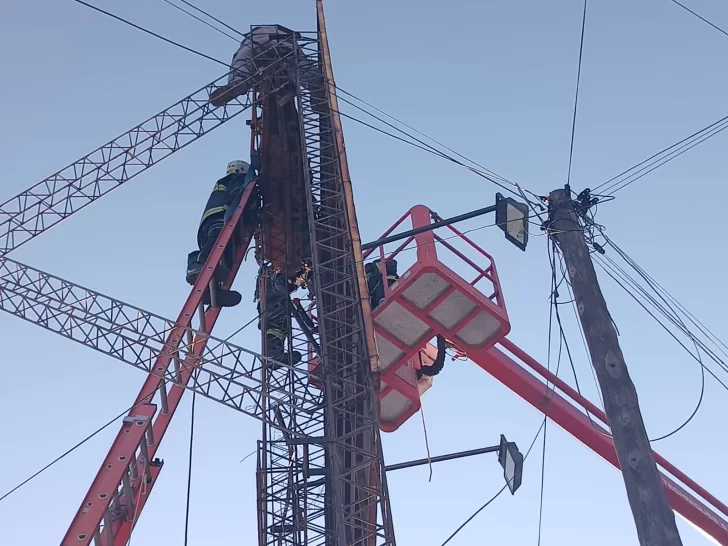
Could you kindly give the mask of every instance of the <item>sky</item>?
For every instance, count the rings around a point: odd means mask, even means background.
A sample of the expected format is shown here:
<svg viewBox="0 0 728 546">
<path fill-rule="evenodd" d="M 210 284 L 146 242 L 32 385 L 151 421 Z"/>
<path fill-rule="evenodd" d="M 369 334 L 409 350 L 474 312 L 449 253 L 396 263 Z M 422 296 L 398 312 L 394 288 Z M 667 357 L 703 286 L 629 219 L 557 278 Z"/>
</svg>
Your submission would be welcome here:
<svg viewBox="0 0 728 546">
<path fill-rule="evenodd" d="M 583 3 L 577 0 L 488 2 L 414 0 L 353 2 L 327 0 L 325 4 L 336 81 L 340 86 L 533 192 L 544 194 L 566 182 Z M 9 198 L 224 73 L 222 68 L 70 1 L 30 0 L 13 4 L 0 19 L 0 118 L 0 202 Z M 589 2 L 571 180 L 576 191 L 597 185 L 726 114 L 728 38 L 666 0 Z M 211 187 L 232 159 L 246 158 L 250 136 L 243 120 L 236 118 L 13 253 L 13 258 L 167 317 L 175 317 L 190 288 L 184 282 L 185 255 L 193 249 L 198 218 Z M 139 371 L 9 315 L 1 313 L 0 413 L 6 416 L 0 460 L 0 495 L 74 445 L 131 404 L 145 377 Z M 724 246 L 716 240 L 725 229 L 719 203 L 728 171 L 725 134 L 720 134 L 629 186 L 599 208 L 598 220 L 617 243 L 721 338 L 727 338 Z M 363 240 L 373 240 L 412 205 L 422 203 L 446 217 L 490 205 L 498 188 L 461 168 L 345 119 L 344 130 Z M 210 400 L 199 398 L 197 404 L 189 545 L 256 543 L 254 457 L 240 461 L 255 448 L 261 425 Z M 638 543 L 622 480 L 614 468 L 553 423 L 547 427 L 541 545 L 548 546 L 634 544 Z M 496 444 L 501 433 L 526 451 L 542 421 L 541 414 L 470 362 L 449 362 L 423 401 L 430 452 L 435 455 Z M 607 276 L 599 276 L 638 395 L 648 433 L 653 438 L 675 429 L 693 410 L 700 392 L 699 366 Z M 502 471 L 493 455 L 435 465 L 431 481 L 426 467 L 400 471 L 388 477 L 398 544 L 440 545 L 468 516 L 503 486 Z M 62 538 L 118 429 L 111 427 L 0 503 L 2 543 L 55 544 Z M 547 359 L 550 276 L 545 238 L 535 228 L 526 253 L 508 244 L 496 227 L 472 232 L 470 236 L 496 259 L 512 327 L 509 338 L 544 364 Z M 135 546 L 183 543 L 191 397 L 186 396 L 159 449 L 165 467 L 130 542 Z M 728 448 L 723 425 L 728 393 L 709 378 L 702 406 L 688 427 L 653 447 L 724 501 L 728 501 L 728 478 L 723 464 Z M 514 495 L 501 495 L 449 544 L 537 544 L 541 479 L 541 441 L 527 461 L 521 489 Z M 158 0 L 95 0 L 95 4 L 226 62 L 237 44 Z M 198 4 L 240 29 L 273 22 L 300 30 L 315 30 L 314 1 L 272 0 L 265 2 L 200 0 Z M 385 460 L 392 463 L 426 456 L 422 422 L 417 416 L 384 438 Z M 224 313 L 216 333 L 223 338 L 253 317 L 254 265 L 246 264 L 236 282 L 244 303 Z M 564 325 L 583 393 L 598 402 L 594 382 L 573 313 L 563 305 Z M 728 28 L 728 6 L 715 0 L 686 0 L 692 9 Z M 677 520 L 685 546 L 709 545 L 697 531 Z M 258 347 L 258 332 L 252 327 L 233 339 L 243 347 Z M 493 222 L 487 217 L 469 221 L 462 229 L 474 229 Z M 564 360 L 559 375 L 573 385 L 572 368 Z"/>
</svg>

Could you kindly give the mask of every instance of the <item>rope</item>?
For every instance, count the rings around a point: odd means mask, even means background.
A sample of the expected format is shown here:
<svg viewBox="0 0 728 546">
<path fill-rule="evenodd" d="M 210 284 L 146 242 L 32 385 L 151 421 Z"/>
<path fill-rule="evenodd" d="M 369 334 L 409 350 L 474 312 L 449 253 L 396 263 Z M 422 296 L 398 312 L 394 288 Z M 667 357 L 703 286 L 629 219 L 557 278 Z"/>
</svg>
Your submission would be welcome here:
<svg viewBox="0 0 728 546">
<path fill-rule="evenodd" d="M 421 402 L 420 408 L 420 412 L 423 428 L 428 465 L 429 465 L 429 475 L 428 482 L 431 482 L 432 478 L 433 470 L 431 457 L 428 438 L 427 430 L 424 413 L 423 406 Z"/>
<path fill-rule="evenodd" d="M 194 425 L 195 419 L 196 391 L 195 393 L 193 390 L 191 413 L 190 435 L 189 446 L 189 453 L 188 476 L 187 484 L 186 505 L 184 540 L 184 545 L 187 546 L 188 542 L 189 519 L 190 511 L 191 489 L 193 454 Z"/>
</svg>

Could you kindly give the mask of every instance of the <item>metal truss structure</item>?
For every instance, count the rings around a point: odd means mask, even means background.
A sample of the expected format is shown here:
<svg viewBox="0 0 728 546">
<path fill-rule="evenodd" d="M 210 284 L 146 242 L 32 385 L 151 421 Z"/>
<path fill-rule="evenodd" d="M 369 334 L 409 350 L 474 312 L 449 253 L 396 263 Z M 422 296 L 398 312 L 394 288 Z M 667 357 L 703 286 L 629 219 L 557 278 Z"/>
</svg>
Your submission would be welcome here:
<svg viewBox="0 0 728 546">
<path fill-rule="evenodd" d="M 306 327 L 300 315 L 297 323 L 288 312 L 290 359 L 293 349 L 305 354 L 310 344 L 315 345 L 323 364 L 323 397 L 311 397 L 316 391 L 308 381 L 298 381 L 291 361 L 287 369 L 272 370 L 266 383 L 276 390 L 288 388 L 291 398 L 305 403 L 288 404 L 294 412 L 273 404 L 268 406 L 269 422 L 289 430 L 279 438 L 269 424 L 263 433 L 258 462 L 260 544 L 323 545 L 394 545 L 394 538 L 387 498 L 377 416 L 377 396 L 373 387 L 369 358 L 376 349 L 372 342 L 373 331 L 366 331 L 365 315 L 370 309 L 363 308 L 359 274 L 363 277 L 361 249 L 354 247 L 352 236 L 358 232 L 346 167 L 342 134 L 333 92 L 333 83 L 322 11 L 319 4 L 319 30 L 317 39 L 298 37 L 294 49 L 297 56 L 293 78 L 298 84 L 297 107 L 302 161 L 302 171 L 291 176 L 304 175 L 314 291 L 318 312 L 317 323 Z"/>
<path fill-rule="evenodd" d="M 62 546 L 125 546 L 164 467 L 156 452 L 186 389 L 262 421 L 263 431 L 258 447 L 257 477 L 259 546 L 395 546 L 378 422 L 379 370 L 356 220 L 321 1 L 317 0 L 318 30 L 315 36 L 291 34 L 288 51 L 268 65 L 265 88 L 250 80 L 254 93 L 217 108 L 209 103 L 209 94 L 220 85 L 218 79 L 0 206 L 0 309 L 142 370 L 147 377 L 64 538 Z M 313 279 L 311 290 L 315 316 L 294 298 L 287 314 L 289 357 L 296 350 L 305 355 L 301 362 L 275 363 L 268 356 L 263 335 L 263 356 L 211 336 L 221 309 L 215 307 L 214 270 L 226 251 L 234 264 L 222 287 L 230 287 L 257 228 L 240 220 L 257 184 L 247 186 L 176 319 L 170 320 L 8 258 L 8 253 L 252 106 L 251 153 L 257 158 L 269 153 L 263 128 L 273 114 L 265 106 L 267 97 L 276 96 L 293 81 L 291 127 L 297 127 L 297 139 L 285 139 L 286 152 L 301 159 L 290 162 L 290 178 L 299 178 L 305 186 L 305 206 Z M 592 417 L 605 422 L 604 414 L 506 339 L 500 343 L 514 358 L 495 348 L 468 356 L 478 365 L 616 466 L 616 459 L 608 432 L 594 423 Z M 663 476 L 673 508 L 723 544 L 728 544 L 728 508 L 658 455 L 658 462 L 672 477 Z M 289 223 L 271 242 L 287 249 L 294 226 Z M 571 403 L 548 387 L 549 382 L 575 401 Z M 317 361 L 315 382 L 308 371 L 313 358 Z M 265 184 L 265 173 L 260 171 L 256 183 Z M 213 305 L 202 303 L 207 289 Z"/>
<path fill-rule="evenodd" d="M 10 252 L 133 178 L 180 149 L 195 141 L 217 127 L 250 108 L 251 104 L 246 96 L 231 102 L 223 108 L 215 108 L 209 104 L 209 92 L 217 87 L 227 75 L 198 90 L 154 116 L 0 205 L 0 256 Z"/>
</svg>

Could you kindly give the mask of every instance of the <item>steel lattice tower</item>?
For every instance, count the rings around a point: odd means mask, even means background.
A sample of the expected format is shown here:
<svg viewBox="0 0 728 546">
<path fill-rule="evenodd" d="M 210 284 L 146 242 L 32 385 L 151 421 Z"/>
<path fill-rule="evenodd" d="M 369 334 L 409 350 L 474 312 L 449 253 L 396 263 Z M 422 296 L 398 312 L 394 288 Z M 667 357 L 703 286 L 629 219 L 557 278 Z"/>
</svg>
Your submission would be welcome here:
<svg viewBox="0 0 728 546">
<path fill-rule="evenodd" d="M 269 403 L 258 460 L 258 478 L 260 510 L 259 529 L 262 544 L 310 544 L 353 545 L 394 544 L 381 452 L 375 394 L 370 366 L 370 352 L 364 320 L 369 308 L 363 310 L 356 263 L 361 264 L 361 253 L 351 240 L 356 227 L 349 181 L 345 179 L 346 161 L 339 121 L 333 102 L 333 82 L 322 12 L 319 7 L 319 30 L 317 39 L 298 36 L 292 79 L 297 82 L 296 106 L 297 120 L 290 120 L 279 110 L 283 124 L 294 123 L 299 129 L 302 162 L 294 163 L 302 172 L 290 174 L 305 178 L 317 319 L 315 332 L 305 324 L 300 312 L 296 321 L 289 312 L 289 359 L 292 349 L 305 354 L 315 347 L 323 364 L 323 391 L 319 392 L 306 377 L 296 374 L 293 367 L 263 371 L 272 389 L 288 392 L 291 402 L 286 408 Z"/>
</svg>

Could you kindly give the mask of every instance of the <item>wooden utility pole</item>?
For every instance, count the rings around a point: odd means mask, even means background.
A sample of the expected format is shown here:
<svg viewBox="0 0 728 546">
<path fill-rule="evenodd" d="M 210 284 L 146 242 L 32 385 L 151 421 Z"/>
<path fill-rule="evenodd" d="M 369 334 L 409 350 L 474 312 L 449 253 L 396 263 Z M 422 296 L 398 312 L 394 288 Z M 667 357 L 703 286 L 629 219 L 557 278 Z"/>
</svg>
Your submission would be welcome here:
<svg viewBox="0 0 728 546">
<path fill-rule="evenodd" d="M 657 468 L 641 414 L 636 391 L 629 375 L 613 324 L 600 288 L 591 256 L 568 189 L 554 190 L 549 197 L 550 231 L 556 239 L 564 257 L 578 311 L 600 387 L 627 493 L 637 530 L 640 546 L 682 546 L 677 528 L 674 515 L 669 503 Z"/>
</svg>

